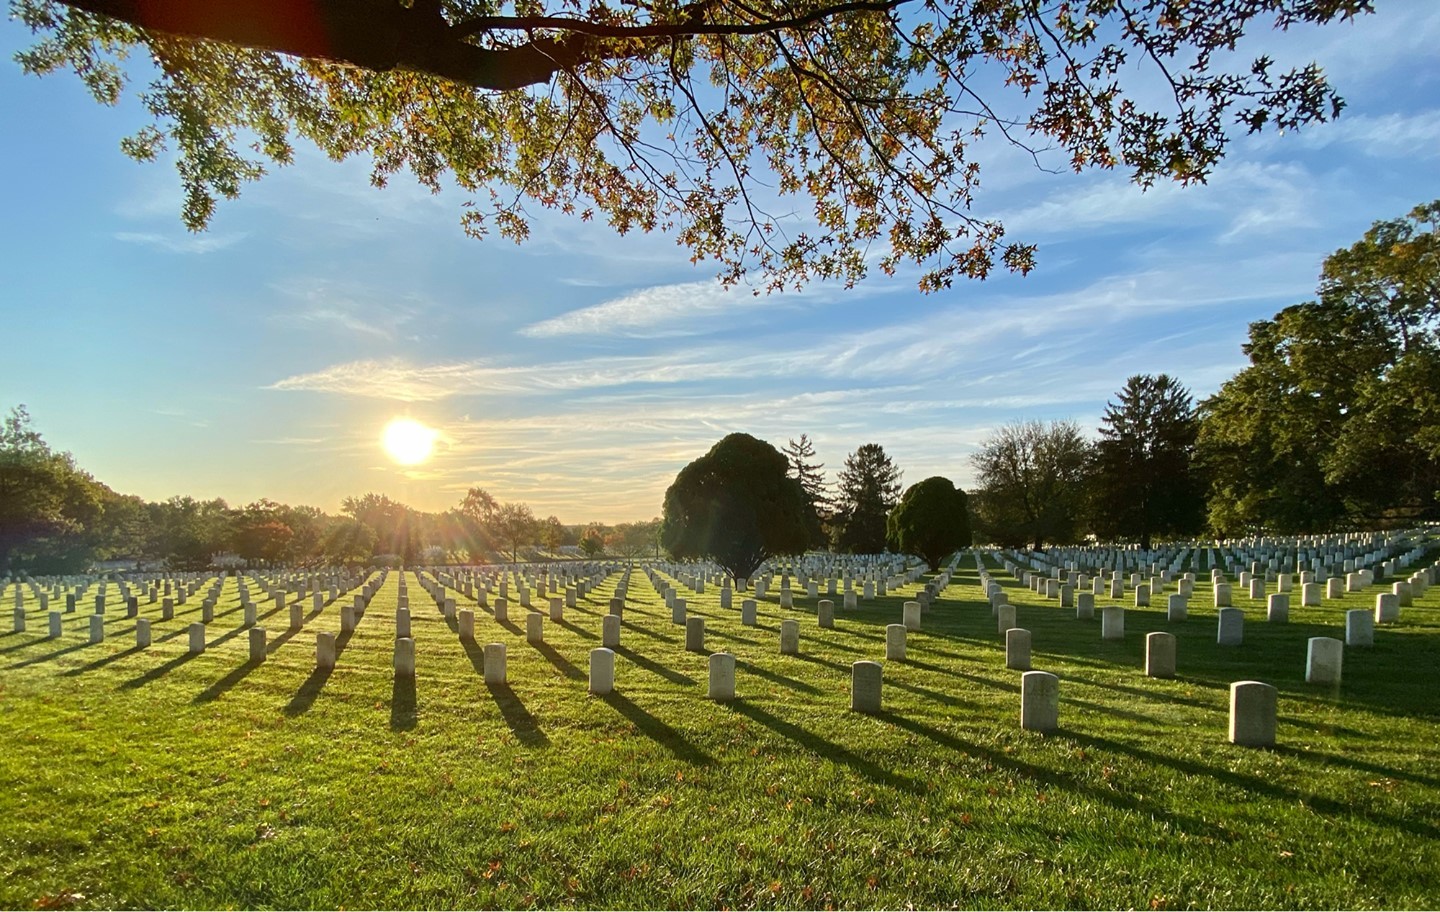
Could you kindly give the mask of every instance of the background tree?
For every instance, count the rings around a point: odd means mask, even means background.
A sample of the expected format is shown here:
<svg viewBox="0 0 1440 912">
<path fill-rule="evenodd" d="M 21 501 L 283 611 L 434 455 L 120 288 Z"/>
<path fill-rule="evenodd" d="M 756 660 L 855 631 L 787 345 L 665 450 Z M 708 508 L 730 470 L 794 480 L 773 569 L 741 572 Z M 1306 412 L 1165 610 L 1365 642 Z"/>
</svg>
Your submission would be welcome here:
<svg viewBox="0 0 1440 912">
<path fill-rule="evenodd" d="M 1289 130 L 1337 115 L 1342 105 L 1316 65 L 1279 73 L 1267 56 L 1250 61 L 1230 52 L 1248 31 L 1347 18 L 1370 7 L 1364 0 L 1210 0 L 1204 3 L 1035 3 L 1028 0 L 732 0 L 493 3 L 462 0 L 10 0 L 11 14 L 38 34 L 37 44 L 19 56 L 28 73 L 73 70 L 100 103 L 116 104 L 139 60 L 156 64 L 139 101 L 153 119 L 122 145 L 127 154 L 145 161 L 173 148 L 184 189 L 184 220 L 196 230 L 210 221 L 218 197 L 232 198 L 269 163 L 290 163 L 297 135 L 336 159 L 369 153 L 377 185 L 403 168 L 434 189 L 450 184 L 475 193 L 461 218 L 467 233 L 524 239 L 530 231 L 526 203 L 606 221 L 621 233 L 636 229 L 672 231 L 696 259 L 715 259 L 730 282 L 756 267 L 774 289 L 820 276 L 859 281 L 874 261 L 887 273 L 913 262 L 926 291 L 947 286 L 957 277 L 984 277 L 997 263 L 1024 272 L 1033 264 L 1033 247 L 1005 240 L 1001 224 L 971 214 L 980 173 L 975 149 L 987 133 L 1014 144 L 1050 147 L 1075 169 L 1124 167 L 1141 187 L 1163 178 L 1187 183 L 1207 178 L 1234 130 Z"/>
<path fill-rule="evenodd" d="M 1077 541 L 1083 522 L 1091 447 L 1073 421 L 1037 422 L 1016 422 L 996 430 L 972 458 L 983 496 L 977 499 L 983 537 L 1003 543 L 1018 534 L 1037 551 L 1047 543 L 1066 544 Z"/>
<path fill-rule="evenodd" d="M 1204 526 L 1205 495 L 1192 467 L 1198 422 L 1191 394 L 1173 378 L 1163 374 L 1130 376 L 1114 402 L 1107 402 L 1094 451 L 1092 516 L 1095 531 L 1102 541 L 1121 539 L 1136 541 L 1147 551 L 1151 546 L 1153 532 L 1172 536 L 1197 534 Z"/>
<path fill-rule="evenodd" d="M 499 506 L 488 525 L 488 529 L 492 538 L 502 550 L 508 552 L 512 563 L 518 562 L 520 548 L 533 544 L 536 540 L 539 529 L 539 525 L 529 506 L 525 504 L 508 502 Z"/>
<path fill-rule="evenodd" d="M 1440 411 L 1435 392 L 1440 356 L 1440 243 L 1436 234 L 1439 201 L 1418 207 L 1404 218 L 1375 224 L 1358 243 L 1328 256 L 1322 269 L 1319 300 L 1287 307 L 1270 320 L 1253 323 L 1244 350 L 1251 363 L 1202 404 L 1198 454 L 1211 478 L 1208 522 L 1217 533 L 1236 534 L 1265 530 L 1284 534 L 1328 530 L 1341 524 L 1370 526 L 1437 517 L 1437 489 L 1440 485 Z"/>
<path fill-rule="evenodd" d="M 420 552 L 425 545 L 419 524 L 418 514 L 406 505 L 393 500 L 385 495 L 368 493 L 360 497 L 346 497 L 342 503 L 342 511 L 365 524 L 375 531 L 377 539 L 376 554 L 397 554 L 407 564 L 415 563 L 419 558 Z"/>
<path fill-rule="evenodd" d="M 972 542 L 967 499 L 964 491 L 957 489 L 949 479 L 937 476 L 910 486 L 889 516 L 887 526 L 889 540 L 898 552 L 917 555 L 924 559 L 932 570 L 938 570 L 947 556 Z"/>
<path fill-rule="evenodd" d="M 547 551 L 554 553 L 563 545 L 566 539 L 566 530 L 558 517 L 552 514 L 540 522 L 538 537 L 541 544 Z"/>
<path fill-rule="evenodd" d="M 375 552 L 377 537 L 374 530 L 359 520 L 348 517 L 335 517 L 329 524 L 322 537 L 322 554 L 329 563 L 351 566 L 365 564 Z"/>
<path fill-rule="evenodd" d="M 791 439 L 782 450 L 789 462 L 791 476 L 800 482 L 810 508 L 807 523 L 810 529 L 810 542 L 813 547 L 824 547 L 829 541 L 824 527 L 834 511 L 825 480 L 823 463 L 817 462 L 815 449 L 807 434 L 802 433 L 798 441 Z"/>
<path fill-rule="evenodd" d="M 838 478 L 836 503 L 837 549 L 853 553 L 877 553 L 885 550 L 888 518 L 898 501 L 901 490 L 901 473 L 879 444 L 867 443 L 848 456 Z"/>
<path fill-rule="evenodd" d="M 803 553 L 808 542 L 807 501 L 799 482 L 789 476 L 787 459 L 771 445 L 747 434 L 736 433 L 724 437 L 706 454 L 684 467 L 665 494 L 661 537 L 663 545 L 675 558 L 710 558 L 737 579 L 747 578 L 771 555 Z"/>
<path fill-rule="evenodd" d="M 661 524 L 661 519 L 657 517 L 649 521 L 626 523 L 622 523 L 615 526 L 605 540 L 606 549 L 629 559 L 641 557 L 658 549 Z"/>
<path fill-rule="evenodd" d="M 53 451 L 33 427 L 27 409 L 22 405 L 13 408 L 0 427 L 0 571 L 8 571 L 18 562 L 36 572 L 79 572 L 89 561 L 94 548 L 86 533 L 103 515 L 103 500 L 108 490 L 78 468 L 70 454 Z"/>
</svg>

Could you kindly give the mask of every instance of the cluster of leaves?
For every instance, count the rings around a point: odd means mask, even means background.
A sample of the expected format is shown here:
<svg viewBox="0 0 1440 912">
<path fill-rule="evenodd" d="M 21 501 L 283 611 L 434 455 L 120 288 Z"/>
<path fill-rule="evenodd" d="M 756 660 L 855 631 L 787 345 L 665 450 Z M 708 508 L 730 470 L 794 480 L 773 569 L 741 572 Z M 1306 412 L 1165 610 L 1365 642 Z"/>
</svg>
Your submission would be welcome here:
<svg viewBox="0 0 1440 912">
<path fill-rule="evenodd" d="M 996 265 L 1024 273 L 1034 265 L 1034 246 L 1008 241 L 1000 222 L 971 214 L 980 171 L 976 148 L 991 134 L 1024 149 L 1050 144 L 1076 169 L 1125 167 L 1138 183 L 1203 181 L 1224 153 L 1229 130 L 1292 129 L 1337 115 L 1342 103 L 1314 64 L 1279 74 L 1267 56 L 1227 69 L 1238 41 L 1258 27 L 1330 22 L 1369 11 L 1370 0 L 1097 0 L 949 2 L 931 0 L 631 0 L 491 2 L 487 0 L 272 0 L 10 0 L 11 12 L 39 36 L 18 58 L 29 73 L 75 72 L 100 103 L 113 104 L 126 89 L 125 57 L 138 49 L 155 64 L 153 81 L 138 93 L 152 120 L 123 145 L 128 154 L 146 160 L 173 149 L 185 192 L 184 220 L 194 230 L 210 222 L 218 197 L 233 198 L 270 163 L 287 164 L 298 135 L 336 159 L 365 154 L 380 185 L 403 168 L 437 191 L 446 179 L 471 195 L 462 220 L 467 233 L 525 239 L 536 206 L 630 230 L 669 231 L 699 260 L 716 260 L 727 283 L 756 270 L 771 289 L 825 277 L 853 284 L 875 263 L 886 273 L 913 266 L 924 291 L 987 275 Z M 1145 104 L 1158 83 L 1164 104 Z"/>
</svg>

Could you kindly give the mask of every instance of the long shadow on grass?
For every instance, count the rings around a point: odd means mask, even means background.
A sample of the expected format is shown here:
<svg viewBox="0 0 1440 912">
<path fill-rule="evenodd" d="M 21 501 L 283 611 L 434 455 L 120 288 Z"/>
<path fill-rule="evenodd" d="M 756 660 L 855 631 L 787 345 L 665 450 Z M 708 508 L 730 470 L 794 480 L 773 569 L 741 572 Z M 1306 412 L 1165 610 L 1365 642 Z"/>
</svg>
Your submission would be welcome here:
<svg viewBox="0 0 1440 912">
<path fill-rule="evenodd" d="M 192 699 L 192 703 L 199 704 L 214 701 L 227 692 L 263 663 L 257 660 L 247 660 L 246 662 L 202 691 Z"/>
<path fill-rule="evenodd" d="M 495 701 L 507 725 L 521 743 L 533 747 L 549 746 L 549 738 L 540 730 L 538 720 L 531 714 L 508 684 L 486 684 L 487 688 Z"/>
<path fill-rule="evenodd" d="M 137 689 L 157 680 L 198 657 L 202 653 L 192 653 L 187 651 L 156 667 L 136 677 L 121 683 L 116 689 L 125 690 Z"/>
<path fill-rule="evenodd" d="M 913 719 L 891 713 L 884 713 L 879 716 L 897 727 L 926 738 L 943 747 L 961 754 L 978 758 L 993 766 L 1024 777 L 1047 787 L 1057 787 L 1114 807 L 1151 816 L 1156 812 L 1154 807 L 1120 793 L 1090 785 L 1077 776 L 1057 769 L 1037 766 L 975 743 L 967 742 Z M 1223 830 L 1211 823 L 1167 810 L 1164 816 L 1188 833 L 1220 838 L 1225 835 Z M 1083 741 L 1087 739 L 1067 730 L 1060 730 L 1059 736 Z"/>
<path fill-rule="evenodd" d="M 737 671 L 756 676 L 795 690 L 815 695 L 822 693 L 820 689 L 796 679 L 769 670 L 744 660 L 737 659 L 736 663 Z"/>
<path fill-rule="evenodd" d="M 391 712 L 389 725 L 392 731 L 408 731 L 414 729 L 418 723 L 418 712 L 415 676 L 395 674 L 393 679 L 391 705 Z"/>
<path fill-rule="evenodd" d="M 1440 838 L 1440 826 L 1422 820 L 1376 813 L 1317 795 L 1303 793 L 1257 778 L 1216 766 L 1208 766 L 1177 757 L 1144 750 L 1131 745 L 1094 735 L 1065 731 L 1066 735 L 1083 744 L 1131 756 L 1146 762 L 1167 766 L 1191 776 L 1211 778 L 1253 793 L 1306 806 L 1324 815 L 1341 816 L 1370 821 L 1431 839 Z M 1309 753 L 1301 751 L 1282 751 L 1293 756 L 1308 757 Z"/>
<path fill-rule="evenodd" d="M 598 639 L 598 635 L 582 628 L 569 621 L 562 619 L 554 622 L 557 625 L 569 630 L 583 638 L 593 640 Z"/>
<path fill-rule="evenodd" d="M 737 699 L 726 704 L 736 712 L 761 724 L 821 758 L 844 764 L 870 780 L 900 790 L 918 794 L 925 792 L 925 787 L 922 783 L 887 769 L 789 721 L 780 718 L 743 699 Z"/>
<path fill-rule="evenodd" d="M 639 666 L 676 684 L 694 686 L 697 682 L 692 678 L 644 656 L 626 647 L 622 646 L 613 650 L 619 655 Z"/>
<path fill-rule="evenodd" d="M 676 758 L 695 765 L 710 765 L 714 760 L 689 742 L 678 730 L 641 708 L 619 692 L 614 691 L 599 697 L 633 724 L 645 735 L 672 752 Z"/>
<path fill-rule="evenodd" d="M 530 644 L 542 655 L 559 671 L 566 677 L 573 680 L 586 680 L 586 675 L 572 663 L 564 657 L 549 643 L 542 642 Z"/>
<path fill-rule="evenodd" d="M 119 652 L 97 659 L 82 666 L 62 672 L 62 676 L 78 676 L 103 667 L 111 663 L 143 651 L 146 647 L 135 645 Z"/>
<path fill-rule="evenodd" d="M 668 637 L 650 630 L 646 627 L 622 619 L 622 627 L 626 630 L 631 630 L 642 635 L 665 642 L 676 642 L 678 638 Z"/>
<path fill-rule="evenodd" d="M 83 641 L 47 654 L 30 658 L 7 666 L 7 670 L 18 669 L 50 661 L 97 644 L 92 644 L 87 640 Z"/>
<path fill-rule="evenodd" d="M 315 700 L 334 672 L 334 667 L 320 667 L 316 666 L 282 711 L 287 716 L 295 716 L 305 713 L 312 707 Z"/>
</svg>

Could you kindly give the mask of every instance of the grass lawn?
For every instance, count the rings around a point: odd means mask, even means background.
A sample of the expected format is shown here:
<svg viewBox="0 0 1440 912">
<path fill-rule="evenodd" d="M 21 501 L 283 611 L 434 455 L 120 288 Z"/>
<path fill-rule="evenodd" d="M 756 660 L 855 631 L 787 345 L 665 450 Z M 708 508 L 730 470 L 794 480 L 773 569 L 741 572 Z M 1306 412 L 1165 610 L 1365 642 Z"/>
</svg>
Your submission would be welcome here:
<svg viewBox="0 0 1440 912">
<path fill-rule="evenodd" d="M 203 655 L 188 655 L 186 625 L 200 617 L 199 595 L 162 622 L 158 605 L 142 604 L 156 642 L 139 650 L 123 610 L 109 609 L 105 643 L 88 645 L 88 606 L 65 616 L 63 637 L 52 641 L 32 600 L 28 632 L 0 635 L 0 907 L 228 908 L 393 907 L 825 908 L 830 907 L 1436 908 L 1440 899 L 1440 586 L 1403 611 L 1400 626 L 1377 628 L 1374 648 L 1346 650 L 1343 685 L 1320 688 L 1303 683 L 1307 637 L 1343 635 L 1343 609 L 1373 606 L 1378 587 L 1311 609 L 1292 603 L 1289 624 L 1275 625 L 1235 586 L 1235 604 L 1247 611 L 1243 646 L 1218 647 L 1208 585 L 1199 586 L 1185 623 L 1166 624 L 1164 605 L 1127 611 L 1125 640 L 1101 641 L 1099 618 L 1083 621 L 998 571 L 1034 640 L 1034 667 L 1061 677 L 1061 732 L 1045 736 L 1018 729 L 1020 672 L 1004 669 L 1004 648 L 969 557 L 908 644 L 908 660 L 884 663 L 884 713 L 871 717 L 849 712 L 850 663 L 884 657 L 884 630 L 916 587 L 838 614 L 835 630 L 818 629 L 812 599 L 782 613 L 773 592 L 750 628 L 709 589 L 687 601 L 707 622 L 707 649 L 736 654 L 738 700 L 720 705 L 705 699 L 707 656 L 684 651 L 684 635 L 640 572 L 631 581 L 614 695 L 588 694 L 587 667 L 618 572 L 530 646 L 513 597 L 507 625 L 477 608 L 476 643 L 466 643 L 410 576 L 418 672 L 412 684 L 391 674 L 398 573 L 392 572 L 329 673 L 315 672 L 315 630 L 339 631 L 339 605 L 328 605 L 292 637 L 284 610 L 259 603 L 272 648 L 267 661 L 249 665 L 235 581 L 227 582 Z M 1229 682 L 1258 678 L 1280 688 L 1278 748 L 1258 751 L 1226 743 Z M 1171 681 L 1143 677 L 1144 634 L 1155 629 L 1177 633 L 1179 676 Z M 488 688 L 481 676 L 484 643 L 507 643 L 509 686 Z M 802 656 L 778 655 L 779 620 L 800 617 Z M 10 630 L 11 589 L 0 596 Z"/>
</svg>

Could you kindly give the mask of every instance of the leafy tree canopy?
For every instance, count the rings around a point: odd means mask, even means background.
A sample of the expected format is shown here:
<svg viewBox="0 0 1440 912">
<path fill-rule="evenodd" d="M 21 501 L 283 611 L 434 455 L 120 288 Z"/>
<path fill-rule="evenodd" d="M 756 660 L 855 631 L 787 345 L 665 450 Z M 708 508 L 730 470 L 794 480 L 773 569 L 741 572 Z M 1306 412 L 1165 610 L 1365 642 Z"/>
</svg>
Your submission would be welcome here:
<svg viewBox="0 0 1440 912">
<path fill-rule="evenodd" d="M 1440 374 L 1440 201 L 1416 207 L 1405 217 L 1376 223 L 1359 242 L 1328 257 L 1322 268 L 1318 300 L 1287 307 L 1270 320 L 1253 323 L 1244 350 L 1251 363 L 1203 404 L 1198 453 L 1212 479 L 1208 522 L 1218 533 L 1241 534 L 1264 530 L 1291 533 L 1330 529 L 1341 523 L 1368 525 L 1440 517 L 1440 403 L 1436 392 Z"/>
<path fill-rule="evenodd" d="M 808 544 L 807 501 L 799 482 L 788 475 L 789 462 L 775 447 L 748 434 L 738 433 L 726 436 L 706 454 L 683 468 L 665 495 L 661 535 L 663 546 L 677 558 L 711 558 L 738 579 L 749 577 L 770 555 L 802 553 Z"/>
<path fill-rule="evenodd" d="M 967 499 L 963 490 L 958 490 L 948 478 L 936 476 L 910 486 L 888 518 L 888 536 L 900 552 L 914 554 L 923 558 L 931 568 L 938 570 L 947 555 L 972 543 Z"/>
<path fill-rule="evenodd" d="M 995 431 L 983 444 L 979 452 L 972 457 L 981 487 L 977 505 L 982 533 L 988 540 L 1015 546 L 1029 542 L 1037 550 L 1047 542 L 1064 545 L 1077 540 L 1083 524 L 1089 480 L 1090 445 L 1074 422 L 1058 421 L 1047 424 L 1037 421 L 1011 423 Z"/>
<path fill-rule="evenodd" d="M 11 12 L 39 36 L 18 58 L 29 73 L 75 72 L 98 101 L 113 105 L 126 90 L 129 54 L 154 61 L 154 77 L 138 94 L 152 119 L 122 144 L 126 153 L 143 161 L 173 151 L 185 192 L 183 219 L 194 230 L 210 222 L 218 197 L 232 198 L 270 164 L 290 163 L 296 138 L 308 139 L 333 158 L 368 155 L 377 185 L 404 169 L 435 190 L 448 180 L 471 195 L 461 220 L 467 233 L 525 239 L 536 207 L 607 221 L 616 231 L 671 230 L 696 259 L 716 259 L 727 282 L 755 268 L 772 288 L 827 276 L 853 282 L 865 276 L 872 248 L 887 273 L 913 263 L 926 291 L 948 286 L 957 277 L 985 277 L 997 263 L 1022 273 L 1033 266 L 1034 247 L 1007 239 L 999 222 L 971 214 L 983 139 L 1056 148 L 1075 170 L 1123 167 L 1144 187 L 1157 180 L 1203 181 L 1224 153 L 1229 131 L 1289 130 L 1336 116 L 1343 105 L 1315 64 L 1281 72 L 1267 55 L 1248 60 L 1228 52 L 1256 29 L 1335 21 L 1370 11 L 1370 0 L 1076 0 L 1072 2 L 899 0 L 184 0 L 10 0 Z"/>
</svg>

